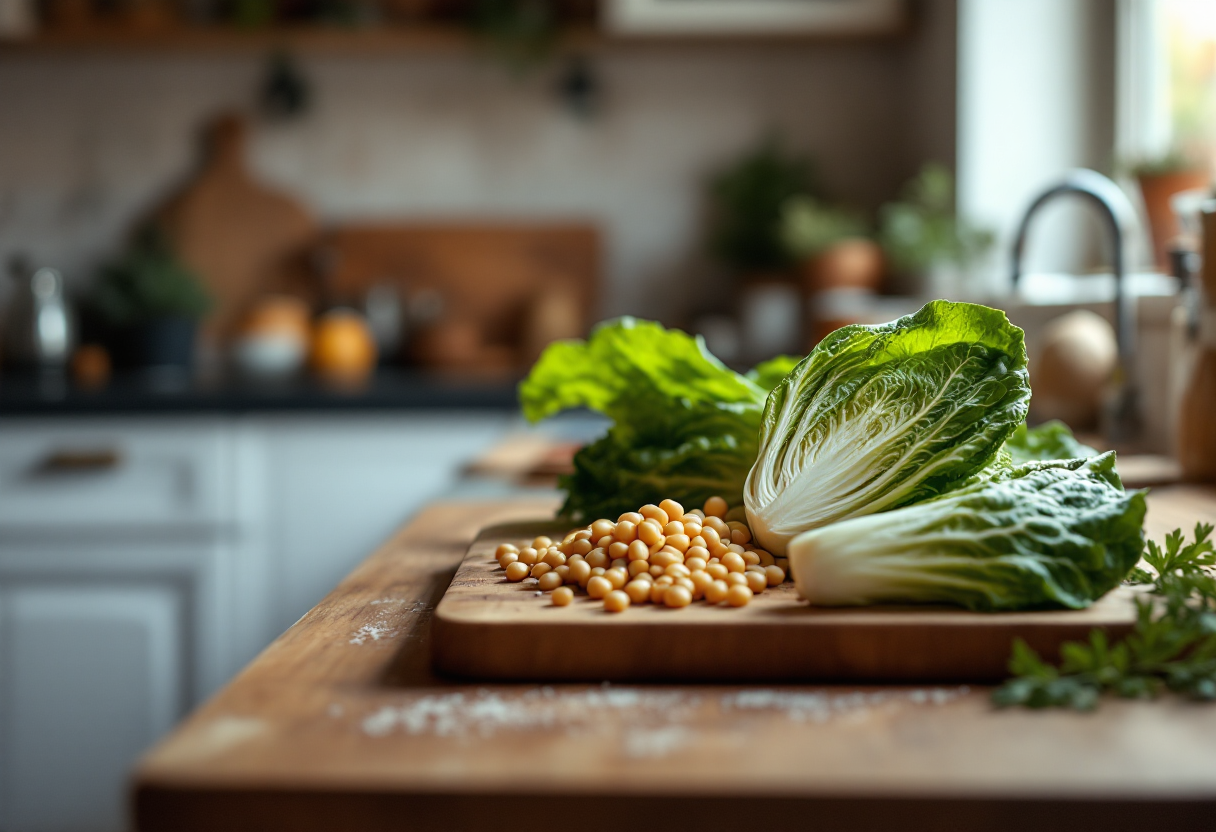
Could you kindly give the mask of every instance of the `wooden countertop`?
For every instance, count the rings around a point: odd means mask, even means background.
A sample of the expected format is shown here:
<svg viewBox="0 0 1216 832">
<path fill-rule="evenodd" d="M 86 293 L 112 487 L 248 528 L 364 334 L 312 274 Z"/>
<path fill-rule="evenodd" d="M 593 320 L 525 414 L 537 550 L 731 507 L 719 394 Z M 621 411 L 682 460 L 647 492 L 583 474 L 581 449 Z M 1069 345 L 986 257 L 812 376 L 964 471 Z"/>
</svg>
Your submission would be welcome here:
<svg viewBox="0 0 1216 832">
<path fill-rule="evenodd" d="M 960 687 L 467 685 L 438 679 L 430 669 L 429 619 L 476 530 L 485 524 L 551 515 L 553 500 L 433 504 L 404 528 L 145 758 L 134 777 L 134 808 L 141 832 L 438 829 L 809 829 L 883 830 L 1143 828 L 1210 829 L 1216 805 L 1216 707 L 1166 698 L 1153 702 L 1104 701 L 1096 713 L 1000 711 L 989 705 L 989 689 Z M 1216 489 L 1171 485 L 1150 495 L 1149 533 L 1158 538 L 1168 529 L 1216 519 Z"/>
</svg>

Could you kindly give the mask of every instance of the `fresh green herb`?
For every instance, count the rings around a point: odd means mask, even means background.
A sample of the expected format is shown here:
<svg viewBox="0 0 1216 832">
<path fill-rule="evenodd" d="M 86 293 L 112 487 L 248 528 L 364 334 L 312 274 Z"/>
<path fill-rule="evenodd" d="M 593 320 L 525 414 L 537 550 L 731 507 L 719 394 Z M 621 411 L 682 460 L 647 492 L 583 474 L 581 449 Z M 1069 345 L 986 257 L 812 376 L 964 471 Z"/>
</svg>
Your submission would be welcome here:
<svg viewBox="0 0 1216 832">
<path fill-rule="evenodd" d="M 960 488 L 940 497 L 895 510 L 831 524 L 795 537 L 788 547 L 791 568 L 801 594 L 816 605 L 858 605 L 878 603 L 946 603 L 984 611 L 1054 607 L 1083 608 L 1119 584 L 1137 562 L 1143 548 L 1142 524 L 1145 511 L 1144 492 L 1125 492 L 1114 470 L 1113 452 L 1093 458 L 1027 463 L 989 481 Z"/>
<path fill-rule="evenodd" d="M 961 486 L 996 459 L 1006 439 L 1025 420 L 1030 394 L 1023 332 L 997 310 L 973 304 L 932 301 L 915 314 L 881 326 L 848 325 L 827 336 L 769 395 L 761 428 L 759 457 L 747 480 L 745 500 L 751 533 L 772 553 L 783 553 L 789 540 L 806 531 L 849 518 L 881 512 L 931 498 Z"/>
<path fill-rule="evenodd" d="M 795 256 L 800 258 L 817 256 L 835 244 L 847 239 L 868 237 L 869 231 L 864 218 L 846 209 L 834 207 L 808 196 L 802 195 L 789 199 L 783 207 L 781 221 L 781 235 L 787 249 Z"/>
<path fill-rule="evenodd" d="M 707 351 L 702 339 L 649 322 L 623 317 L 598 326 L 587 341 L 566 341 L 550 344 L 519 389 L 525 417 L 534 422 L 567 409 L 585 407 L 609 416 L 615 422 L 605 436 L 576 453 L 573 474 L 562 477 L 559 485 L 568 494 L 561 514 L 575 518 L 615 517 L 642 505 L 669 497 L 694 506 L 718 494 L 732 504 L 741 503 L 743 483 L 757 453 L 760 418 L 768 389 L 798 360 L 783 356 L 761 365 L 746 376 L 733 372 Z"/>
<path fill-rule="evenodd" d="M 1009 668 L 1013 677 L 993 693 L 993 701 L 1000 706 L 1069 707 L 1083 711 L 1095 708 L 1104 692 L 1127 698 L 1152 698 L 1165 689 L 1198 700 L 1216 700 L 1216 580 L 1213 576 L 1216 558 L 1211 539 L 1213 525 L 1197 523 L 1190 544 L 1179 529 L 1166 536 L 1164 547 L 1150 541 L 1143 561 L 1153 570 L 1135 568 L 1127 583 L 1146 587 L 1143 597 L 1136 599 L 1137 619 L 1132 634 L 1112 646 L 1100 629 L 1092 632 L 1088 642 L 1071 642 L 1062 646 L 1059 667 L 1046 662 L 1022 640 L 1015 641 Z"/>
</svg>

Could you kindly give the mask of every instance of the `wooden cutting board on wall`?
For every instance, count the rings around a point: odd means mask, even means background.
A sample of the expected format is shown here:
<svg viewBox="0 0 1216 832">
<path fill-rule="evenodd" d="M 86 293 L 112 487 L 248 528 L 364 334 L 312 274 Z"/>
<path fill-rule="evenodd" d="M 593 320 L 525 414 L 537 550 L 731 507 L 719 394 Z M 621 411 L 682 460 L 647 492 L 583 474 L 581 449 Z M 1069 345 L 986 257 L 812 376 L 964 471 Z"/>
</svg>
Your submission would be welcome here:
<svg viewBox="0 0 1216 832">
<path fill-rule="evenodd" d="M 245 308 L 260 295 L 273 288 L 318 235 L 318 224 L 308 209 L 295 200 L 256 181 L 247 166 L 247 127 L 241 116 L 223 115 L 207 127 L 204 158 L 198 172 L 155 216 L 174 242 L 182 258 L 201 275 L 217 303 L 206 328 L 214 335 L 225 337 L 231 334 Z"/>
</svg>

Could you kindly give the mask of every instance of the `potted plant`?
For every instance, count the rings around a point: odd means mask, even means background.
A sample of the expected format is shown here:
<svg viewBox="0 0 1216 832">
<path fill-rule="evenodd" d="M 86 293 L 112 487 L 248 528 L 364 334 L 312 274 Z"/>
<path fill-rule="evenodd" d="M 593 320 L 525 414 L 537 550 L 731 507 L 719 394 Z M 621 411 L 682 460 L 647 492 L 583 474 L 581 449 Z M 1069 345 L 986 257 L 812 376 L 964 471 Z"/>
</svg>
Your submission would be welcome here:
<svg viewBox="0 0 1216 832">
<path fill-rule="evenodd" d="M 775 353 L 796 351 L 801 345 L 801 306 L 794 276 L 795 258 L 782 239 L 782 214 L 785 205 L 793 196 L 815 193 L 811 164 L 806 158 L 784 153 L 775 141 L 769 140 L 715 176 L 710 184 L 712 219 L 710 249 L 738 284 L 737 309 L 741 319 L 744 358 L 758 360 Z"/>
<path fill-rule="evenodd" d="M 212 301 L 198 276 L 178 258 L 166 236 L 156 227 L 148 227 L 137 234 L 133 242 L 120 258 L 104 267 L 93 292 L 92 306 L 111 333 L 111 344 L 117 363 L 123 366 L 187 369 L 192 366 L 197 323 L 211 309 Z"/>
<path fill-rule="evenodd" d="M 1170 242 L 1181 232 L 1171 205 L 1171 197 L 1180 192 L 1191 190 L 1206 189 L 1210 186 L 1211 178 L 1207 169 L 1179 150 L 1172 150 L 1159 157 L 1141 160 L 1128 166 L 1130 174 L 1136 179 L 1140 189 L 1153 243 L 1154 264 L 1163 272 L 1169 271 L 1168 248 Z"/>
<path fill-rule="evenodd" d="M 829 205 L 804 194 L 788 200 L 782 212 L 782 238 L 788 250 L 800 261 L 804 287 L 807 294 L 836 290 L 875 292 L 880 288 L 884 265 L 881 248 L 870 238 L 869 230 L 863 217 L 847 209 Z"/>
<path fill-rule="evenodd" d="M 879 211 L 879 241 L 904 293 L 938 297 L 952 294 L 959 289 L 957 276 L 960 269 L 978 258 L 992 244 L 993 236 L 989 231 L 972 227 L 956 218 L 954 207 L 954 176 L 942 165 L 930 163 L 923 166 L 918 174 L 902 188 L 902 199 L 884 204 Z"/>
</svg>

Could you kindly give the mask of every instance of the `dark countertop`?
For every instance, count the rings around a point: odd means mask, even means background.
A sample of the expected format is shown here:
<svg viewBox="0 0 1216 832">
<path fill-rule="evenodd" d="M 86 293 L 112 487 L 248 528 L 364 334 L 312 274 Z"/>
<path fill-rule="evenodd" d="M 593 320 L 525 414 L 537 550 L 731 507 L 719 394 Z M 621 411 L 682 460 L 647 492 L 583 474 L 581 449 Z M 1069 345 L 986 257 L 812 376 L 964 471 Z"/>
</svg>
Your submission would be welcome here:
<svg viewBox="0 0 1216 832">
<path fill-rule="evenodd" d="M 0 417 L 35 416 L 73 416 L 166 413 L 227 413 L 313 411 L 459 409 L 511 410 L 517 409 L 516 379 L 501 377 L 462 377 L 402 369 L 382 369 L 357 388 L 339 388 L 311 378 L 260 380 L 236 377 L 220 378 L 192 378 L 187 376 L 144 373 L 116 375 L 106 386 L 94 389 L 81 388 L 62 376 L 0 375 Z"/>
</svg>

